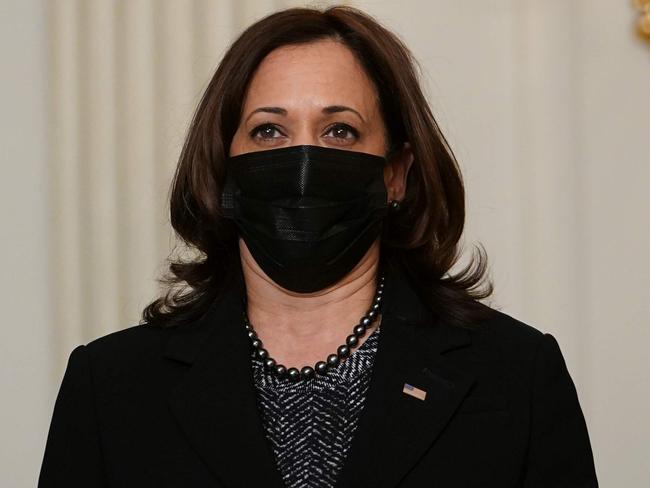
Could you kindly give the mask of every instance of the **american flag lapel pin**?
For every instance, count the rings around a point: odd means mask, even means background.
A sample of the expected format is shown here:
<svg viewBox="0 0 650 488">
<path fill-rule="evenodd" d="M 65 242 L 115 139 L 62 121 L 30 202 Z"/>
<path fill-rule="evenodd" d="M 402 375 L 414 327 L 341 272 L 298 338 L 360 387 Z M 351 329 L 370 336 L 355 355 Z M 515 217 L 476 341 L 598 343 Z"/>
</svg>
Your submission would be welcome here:
<svg viewBox="0 0 650 488">
<path fill-rule="evenodd" d="M 426 397 L 427 392 L 423 390 L 413 386 L 407 383 L 405 383 L 403 389 L 403 393 L 414 397 L 420 400 L 424 401 Z"/>
</svg>

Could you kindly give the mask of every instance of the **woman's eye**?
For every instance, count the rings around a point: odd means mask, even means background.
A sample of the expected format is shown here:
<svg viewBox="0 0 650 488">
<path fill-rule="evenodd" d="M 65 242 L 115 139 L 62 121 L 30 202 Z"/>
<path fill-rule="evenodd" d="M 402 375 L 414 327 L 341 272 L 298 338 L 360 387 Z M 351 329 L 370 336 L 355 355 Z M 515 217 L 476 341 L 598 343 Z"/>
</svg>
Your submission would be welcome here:
<svg viewBox="0 0 650 488">
<path fill-rule="evenodd" d="M 359 134 L 357 130 L 346 124 L 338 123 L 328 127 L 324 137 L 333 138 L 339 141 L 347 142 L 352 141 L 358 138 Z M 263 141 L 269 141 L 285 136 L 274 124 L 269 123 L 265 123 L 254 128 L 250 133 L 251 138 Z"/>
<path fill-rule="evenodd" d="M 272 139 L 277 138 L 276 133 L 281 135 L 280 131 L 272 124 L 263 124 L 256 127 L 250 132 L 251 137 L 255 138 L 259 136 L 262 139 Z"/>
<path fill-rule="evenodd" d="M 359 134 L 357 130 L 346 124 L 339 123 L 330 127 L 327 134 L 332 134 L 332 137 L 339 139 L 346 140 L 358 138 Z"/>
</svg>

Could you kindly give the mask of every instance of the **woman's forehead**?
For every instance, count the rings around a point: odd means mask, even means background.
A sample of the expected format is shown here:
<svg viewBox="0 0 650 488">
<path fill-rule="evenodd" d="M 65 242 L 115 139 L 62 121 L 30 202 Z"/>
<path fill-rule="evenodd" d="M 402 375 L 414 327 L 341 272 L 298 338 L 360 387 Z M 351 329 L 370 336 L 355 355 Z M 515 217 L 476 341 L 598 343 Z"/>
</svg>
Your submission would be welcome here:
<svg viewBox="0 0 650 488">
<path fill-rule="evenodd" d="M 244 113 L 248 113 L 260 106 L 279 106 L 285 108 L 288 112 L 315 109 L 333 105 L 345 105 L 369 116 L 376 110 L 377 96 L 374 85 L 352 52 L 342 44 L 329 39 L 311 43 L 281 47 L 273 51 L 260 63 L 251 80 L 244 103 Z"/>
</svg>

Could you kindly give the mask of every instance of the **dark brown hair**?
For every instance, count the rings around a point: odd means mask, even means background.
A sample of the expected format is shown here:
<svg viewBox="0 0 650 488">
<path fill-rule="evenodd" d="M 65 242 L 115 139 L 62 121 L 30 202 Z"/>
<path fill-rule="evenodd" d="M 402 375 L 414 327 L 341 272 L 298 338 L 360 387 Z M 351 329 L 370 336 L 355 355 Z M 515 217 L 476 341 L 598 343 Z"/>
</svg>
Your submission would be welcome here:
<svg viewBox="0 0 650 488">
<path fill-rule="evenodd" d="M 400 209 L 384 227 L 381 238 L 381 259 L 385 265 L 398 267 L 405 272 L 436 317 L 453 325 L 471 327 L 492 311 L 478 301 L 492 294 L 493 284 L 485 279 L 488 261 L 481 245 L 464 268 L 452 275 L 450 271 L 460 257 L 461 249 L 459 244 L 465 221 L 465 195 L 461 174 L 453 153 L 437 124 L 421 89 L 415 69 L 417 63 L 408 49 L 399 38 L 362 11 L 349 6 L 334 6 L 322 10 L 314 8 L 290 8 L 268 15 L 247 28 L 230 46 L 205 91 L 194 115 L 180 157 L 171 189 L 170 208 L 172 226 L 183 242 L 201 254 L 193 259 L 169 258 L 169 272 L 158 281 L 167 286 L 166 293 L 143 309 L 142 322 L 154 325 L 173 326 L 199 317 L 241 271 L 237 231 L 232 221 L 221 217 L 219 202 L 230 143 L 237 129 L 247 88 L 254 72 L 265 56 L 278 47 L 332 38 L 348 47 L 356 56 L 377 88 L 381 111 L 387 131 L 389 152 L 409 141 L 415 160 L 408 174 L 406 194 Z"/>
</svg>

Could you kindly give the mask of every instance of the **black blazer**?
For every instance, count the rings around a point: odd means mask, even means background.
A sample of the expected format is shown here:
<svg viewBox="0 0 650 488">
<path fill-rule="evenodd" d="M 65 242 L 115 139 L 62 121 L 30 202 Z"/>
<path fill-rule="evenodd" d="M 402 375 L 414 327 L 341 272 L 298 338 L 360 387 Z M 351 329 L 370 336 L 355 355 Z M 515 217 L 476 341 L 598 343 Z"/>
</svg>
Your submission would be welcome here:
<svg viewBox="0 0 650 488">
<path fill-rule="evenodd" d="M 367 401 L 339 480 L 339 487 L 579 488 L 598 487 L 588 433 L 574 386 L 555 338 L 498 311 L 475 332 L 432 321 L 417 293 L 402 274 L 387 274 L 381 334 Z M 39 487 L 279 487 L 283 486 L 258 415 L 249 356 L 249 341 L 241 321 L 241 282 L 215 303 L 200 320 L 172 330 L 138 325 L 102 337 L 72 350 L 56 402 L 40 472 Z M 406 382 L 427 392 L 424 402 L 401 392 Z"/>
</svg>

